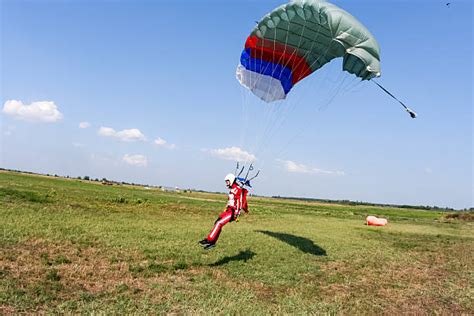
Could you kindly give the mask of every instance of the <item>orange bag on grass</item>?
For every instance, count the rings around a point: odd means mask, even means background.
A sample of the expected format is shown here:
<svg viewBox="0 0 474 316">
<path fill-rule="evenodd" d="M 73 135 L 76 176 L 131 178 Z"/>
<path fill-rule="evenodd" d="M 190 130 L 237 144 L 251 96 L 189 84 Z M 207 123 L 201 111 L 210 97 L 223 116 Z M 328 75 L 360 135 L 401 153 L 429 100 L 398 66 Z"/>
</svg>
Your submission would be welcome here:
<svg viewBox="0 0 474 316">
<path fill-rule="evenodd" d="M 378 218 L 374 216 L 367 216 L 366 220 L 366 224 L 370 226 L 384 226 L 388 223 L 387 219 L 383 218 Z"/>
</svg>

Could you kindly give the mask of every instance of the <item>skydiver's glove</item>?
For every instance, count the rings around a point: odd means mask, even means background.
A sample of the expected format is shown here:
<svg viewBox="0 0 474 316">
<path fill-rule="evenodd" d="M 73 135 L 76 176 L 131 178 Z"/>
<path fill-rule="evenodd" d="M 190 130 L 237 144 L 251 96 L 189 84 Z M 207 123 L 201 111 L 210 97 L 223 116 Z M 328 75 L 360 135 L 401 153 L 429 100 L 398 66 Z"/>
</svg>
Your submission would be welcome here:
<svg viewBox="0 0 474 316">
<path fill-rule="evenodd" d="M 234 218 L 237 223 L 239 221 L 240 213 L 241 215 L 241 210 L 235 210 L 234 213 Z"/>
</svg>

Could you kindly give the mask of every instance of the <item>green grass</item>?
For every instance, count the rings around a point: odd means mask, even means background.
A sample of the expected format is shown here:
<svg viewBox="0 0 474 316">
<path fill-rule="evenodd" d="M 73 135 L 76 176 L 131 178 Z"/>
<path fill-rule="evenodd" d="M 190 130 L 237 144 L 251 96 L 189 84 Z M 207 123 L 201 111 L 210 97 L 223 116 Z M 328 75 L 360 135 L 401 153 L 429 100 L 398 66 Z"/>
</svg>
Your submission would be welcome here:
<svg viewBox="0 0 474 316">
<path fill-rule="evenodd" d="M 251 214 L 225 226 L 217 247 L 209 252 L 203 251 L 197 244 L 208 232 L 225 203 L 226 195 L 193 192 L 173 193 L 128 186 L 107 186 L 92 182 L 0 171 L 0 313 L 89 313 L 120 314 L 124 313 L 231 314 L 402 314 L 473 314 L 473 273 L 474 232 L 472 222 L 445 218 L 441 212 L 362 206 L 346 206 L 316 202 L 250 197 Z M 366 227 L 363 221 L 368 214 L 389 218 L 389 225 L 385 227 Z"/>
</svg>

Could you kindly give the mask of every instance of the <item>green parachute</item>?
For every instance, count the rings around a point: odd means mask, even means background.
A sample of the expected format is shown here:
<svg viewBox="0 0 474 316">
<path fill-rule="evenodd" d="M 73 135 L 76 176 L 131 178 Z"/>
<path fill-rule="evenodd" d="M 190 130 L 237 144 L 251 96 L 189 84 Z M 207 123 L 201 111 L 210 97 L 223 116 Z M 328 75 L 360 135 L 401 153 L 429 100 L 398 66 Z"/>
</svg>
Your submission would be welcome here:
<svg viewBox="0 0 474 316">
<path fill-rule="evenodd" d="M 363 80 L 369 80 L 380 75 L 380 48 L 375 38 L 365 26 L 349 13 L 331 3 L 321 0 L 294 0 L 275 9 L 263 17 L 248 37 L 237 68 L 236 76 L 240 83 L 258 97 L 267 102 L 271 102 L 285 98 L 296 83 L 315 72 L 332 60 L 339 57 L 343 57 L 343 70 L 355 75 Z M 395 98 L 413 117 L 417 115 L 385 89 L 376 83 L 385 92 Z"/>
</svg>

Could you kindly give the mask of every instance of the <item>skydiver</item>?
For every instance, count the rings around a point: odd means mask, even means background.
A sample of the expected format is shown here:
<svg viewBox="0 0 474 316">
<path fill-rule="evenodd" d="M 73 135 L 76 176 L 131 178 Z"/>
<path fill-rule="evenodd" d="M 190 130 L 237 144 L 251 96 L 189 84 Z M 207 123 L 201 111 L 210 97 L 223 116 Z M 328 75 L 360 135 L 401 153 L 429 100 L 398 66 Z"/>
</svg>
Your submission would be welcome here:
<svg viewBox="0 0 474 316">
<path fill-rule="evenodd" d="M 228 223 L 233 221 L 237 221 L 239 216 L 242 210 L 246 213 L 248 213 L 248 207 L 247 203 L 246 198 L 248 192 L 246 189 L 239 186 L 235 175 L 230 173 L 231 174 L 226 175 L 224 180 L 225 180 L 226 187 L 230 189 L 228 197 L 228 201 L 225 210 L 219 216 L 215 222 L 213 227 L 207 237 L 199 242 L 200 245 L 204 247 L 205 251 L 214 248 L 224 225 Z"/>
</svg>

